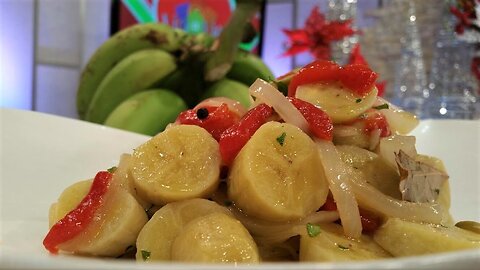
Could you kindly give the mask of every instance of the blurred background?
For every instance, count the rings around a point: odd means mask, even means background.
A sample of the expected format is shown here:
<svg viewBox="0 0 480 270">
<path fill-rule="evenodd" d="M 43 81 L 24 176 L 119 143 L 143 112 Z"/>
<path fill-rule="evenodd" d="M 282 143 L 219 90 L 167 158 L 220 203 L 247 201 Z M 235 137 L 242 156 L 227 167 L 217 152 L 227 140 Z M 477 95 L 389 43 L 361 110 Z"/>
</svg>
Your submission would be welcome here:
<svg viewBox="0 0 480 270">
<path fill-rule="evenodd" d="M 307 20 L 315 8 L 330 21 L 351 21 L 351 27 L 356 32 L 330 44 L 331 58 L 343 64 L 347 62 L 357 44 L 361 44 L 361 56 L 380 76 L 379 81 L 384 83 L 384 97 L 417 113 L 424 118 L 455 118 L 474 119 L 479 117 L 477 70 L 477 30 L 475 1 L 401 0 L 397 1 L 379 0 L 267 0 L 255 19 L 253 35 L 249 42 L 242 45 L 260 56 L 277 77 L 295 68 L 302 66 L 313 60 L 315 56 L 311 49 L 295 48 L 291 52 L 292 40 L 284 30 L 305 29 Z M 164 22 L 191 32 L 207 32 L 217 36 L 235 6 L 235 1 L 140 0 L 136 1 L 88 0 L 0 0 L 0 106 L 44 112 L 78 119 L 76 108 L 76 92 L 81 71 L 95 50 L 115 32 L 133 23 L 153 21 Z M 189 2 L 201 3 L 201 12 L 193 13 Z M 462 26 L 462 16 L 470 16 L 470 20 Z M 212 17 L 217 18 L 218 23 L 208 24 Z"/>
</svg>

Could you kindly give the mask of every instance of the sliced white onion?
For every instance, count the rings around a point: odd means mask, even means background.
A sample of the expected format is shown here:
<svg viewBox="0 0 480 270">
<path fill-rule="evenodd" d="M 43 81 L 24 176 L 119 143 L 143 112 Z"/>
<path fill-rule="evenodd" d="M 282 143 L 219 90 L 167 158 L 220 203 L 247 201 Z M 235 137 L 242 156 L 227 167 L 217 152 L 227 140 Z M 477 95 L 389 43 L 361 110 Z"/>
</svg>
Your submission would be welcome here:
<svg viewBox="0 0 480 270">
<path fill-rule="evenodd" d="M 400 134 L 405 135 L 409 133 L 419 124 L 419 120 L 417 116 L 412 113 L 403 110 L 399 107 L 395 105 L 380 97 L 377 97 L 377 99 L 373 106 L 380 106 L 384 104 L 388 104 L 389 109 L 382 109 L 381 112 L 385 117 L 387 121 L 392 132 Z"/>
<path fill-rule="evenodd" d="M 371 132 L 370 131 L 369 144 L 369 150 L 374 150 L 377 146 L 378 145 L 380 140 L 381 131 L 380 129 L 376 129 Z"/>
<path fill-rule="evenodd" d="M 265 81 L 261 79 L 257 79 L 250 87 L 250 94 L 264 103 L 272 107 L 280 116 L 285 122 L 296 126 L 301 129 L 306 133 L 309 134 L 309 129 L 308 124 L 304 117 L 288 99 L 274 87 Z"/>
<path fill-rule="evenodd" d="M 340 125 L 334 125 L 333 132 L 333 136 L 336 137 L 344 137 L 355 136 L 359 134 L 364 132 L 356 126 Z"/>
<path fill-rule="evenodd" d="M 437 224 L 442 224 L 448 220 L 448 216 L 447 214 L 438 203 L 416 203 L 398 200 L 386 195 L 367 183 L 360 177 L 351 171 L 350 176 L 353 191 L 360 205 L 375 212 L 377 212 L 389 217 L 396 217 L 417 222 L 425 222 Z"/>
<path fill-rule="evenodd" d="M 336 203 L 339 215 L 341 220 L 345 235 L 349 237 L 357 239 L 360 237 L 362 230 L 361 220 L 358 205 L 350 183 L 349 176 L 347 173 L 347 165 L 343 163 L 333 143 L 329 141 L 316 139 L 315 142 L 316 142 L 322 166 L 323 166 L 325 174 L 329 183 L 330 190 Z"/>
<path fill-rule="evenodd" d="M 223 104 L 226 104 L 230 110 L 231 111 L 235 113 L 240 117 L 242 117 L 247 111 L 247 109 L 239 102 L 235 100 L 225 97 L 211 97 L 213 98 L 209 98 L 202 101 L 194 107 L 194 110 L 198 109 L 198 108 L 210 106 L 215 107 L 217 107 Z"/>
</svg>

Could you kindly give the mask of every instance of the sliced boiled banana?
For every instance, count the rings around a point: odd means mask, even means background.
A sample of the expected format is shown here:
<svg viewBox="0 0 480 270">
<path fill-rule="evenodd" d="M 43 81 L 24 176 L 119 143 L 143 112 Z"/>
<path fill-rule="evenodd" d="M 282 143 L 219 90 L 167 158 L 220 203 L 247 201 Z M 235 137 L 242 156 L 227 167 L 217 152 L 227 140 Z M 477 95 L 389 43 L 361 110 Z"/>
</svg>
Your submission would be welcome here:
<svg viewBox="0 0 480 270">
<path fill-rule="evenodd" d="M 476 233 L 453 226 L 451 227 L 444 227 L 440 225 L 426 224 L 416 223 L 395 218 L 390 218 L 374 233 L 374 240 L 381 246 L 395 256 L 410 256 L 451 251 L 467 249 L 476 249 L 480 248 L 480 234 Z"/>
<path fill-rule="evenodd" d="M 133 178 L 130 171 L 132 158 L 131 154 L 122 154 L 118 165 L 113 174 L 112 184 L 117 185 L 123 188 L 129 192 L 145 209 L 150 209 L 151 204 L 142 199 L 139 195 L 134 184 Z"/>
<path fill-rule="evenodd" d="M 333 223 L 325 224 L 313 225 L 318 226 L 320 233 L 314 237 L 307 234 L 302 235 L 300 239 L 300 261 L 316 261 L 318 262 L 337 261 L 370 260 L 375 259 L 391 257 L 391 255 L 374 242 L 371 236 L 363 235 L 355 241 L 344 236 L 343 230 L 341 226 Z"/>
<path fill-rule="evenodd" d="M 182 233 L 177 236 L 172 245 L 172 261 L 214 263 L 259 263 L 259 253 L 256 244 L 246 228 L 237 220 L 230 215 L 219 212 L 200 217 L 192 221 L 185 226 Z"/>
<path fill-rule="evenodd" d="M 92 184 L 92 179 L 86 180 L 77 182 L 66 188 L 61 194 L 58 199 L 56 203 L 52 204 L 49 211 L 49 226 L 50 228 L 57 222 L 78 206 L 78 205 L 87 194 L 89 191 Z"/>
<path fill-rule="evenodd" d="M 231 215 L 227 208 L 223 207 L 212 201 L 197 198 L 178 202 L 170 203 L 164 206 L 157 211 L 143 228 L 138 236 L 136 244 L 137 248 L 137 252 L 136 257 L 137 261 L 168 261 L 172 260 L 171 251 L 173 242 L 177 236 L 183 233 L 183 229 L 186 224 L 195 219 L 202 216 L 217 212 Z"/>
<path fill-rule="evenodd" d="M 337 145 L 337 149 L 343 162 L 347 163 L 351 167 L 368 183 L 383 193 L 397 199 L 401 199 L 401 194 L 399 188 L 400 176 L 394 169 L 387 165 L 385 160 L 381 158 L 375 153 L 359 147 L 348 145 Z"/>
<path fill-rule="evenodd" d="M 100 256 L 106 256 L 115 257 L 123 254 L 128 247 L 134 245 L 140 231 L 147 221 L 147 216 L 143 208 L 129 192 L 122 188 L 111 185 L 105 196 L 103 204 L 96 212 L 94 217 L 91 222 L 79 235 L 72 239 L 59 245 L 59 249 L 65 252 L 70 252 L 78 254 Z"/>
<path fill-rule="evenodd" d="M 134 150 L 131 166 L 131 171 L 135 185 L 140 196 L 149 202 L 160 205 L 170 202 L 199 197 L 205 197 L 215 191 L 219 182 L 221 160 L 217 141 L 203 128 L 192 125 L 176 125 L 165 130 Z"/>
<path fill-rule="evenodd" d="M 368 109 L 375 103 L 378 92 L 377 88 L 375 87 L 364 97 L 359 96 L 346 89 L 339 83 L 317 83 L 315 84 L 310 84 L 302 85 L 297 88 L 296 97 L 309 102 L 323 109 L 332 119 L 333 123 L 340 123 L 352 120 L 356 118 Z"/>
<path fill-rule="evenodd" d="M 299 219 L 316 210 L 324 204 L 328 191 L 328 184 L 321 168 L 315 144 L 310 137 L 294 126 L 286 123 L 268 122 L 259 128 L 243 148 L 234 161 L 228 179 L 228 194 L 238 207 L 248 215 L 269 221 L 285 221 Z"/>
</svg>

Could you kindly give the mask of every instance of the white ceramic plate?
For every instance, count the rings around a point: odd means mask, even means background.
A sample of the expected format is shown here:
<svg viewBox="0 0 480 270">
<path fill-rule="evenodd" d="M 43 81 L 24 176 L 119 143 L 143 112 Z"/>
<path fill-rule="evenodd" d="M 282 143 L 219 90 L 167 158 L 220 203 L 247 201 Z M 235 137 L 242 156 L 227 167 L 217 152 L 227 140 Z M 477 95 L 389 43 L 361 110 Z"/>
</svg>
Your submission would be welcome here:
<svg viewBox="0 0 480 270">
<path fill-rule="evenodd" d="M 0 269 L 185 269 L 198 268 L 211 269 L 234 268 L 226 265 L 138 264 L 132 261 L 48 255 L 41 243 L 48 229 L 48 208 L 65 187 L 79 180 L 90 178 L 98 171 L 115 165 L 121 153 L 128 152 L 148 139 L 148 137 L 104 127 L 99 125 L 43 114 L 16 110 L 0 109 L 0 132 L 1 136 L 0 175 L 1 212 L 0 229 Z M 456 220 L 480 220 L 480 121 L 425 121 L 413 132 L 417 137 L 417 147 L 420 153 L 435 155 L 443 159 L 451 176 L 452 200 L 452 213 Z M 426 256 L 355 263 L 285 264 L 264 264 L 257 266 L 237 266 L 237 268 L 264 269 L 407 269 L 415 268 L 445 269 L 476 268 L 480 263 L 480 250 Z"/>
</svg>

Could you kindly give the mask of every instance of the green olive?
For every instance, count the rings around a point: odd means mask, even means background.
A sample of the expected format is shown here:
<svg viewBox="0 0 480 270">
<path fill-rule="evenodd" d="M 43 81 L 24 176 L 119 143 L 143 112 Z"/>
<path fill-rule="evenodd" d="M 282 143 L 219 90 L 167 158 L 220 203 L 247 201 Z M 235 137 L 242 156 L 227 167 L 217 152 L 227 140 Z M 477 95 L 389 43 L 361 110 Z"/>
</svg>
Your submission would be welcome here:
<svg viewBox="0 0 480 270">
<path fill-rule="evenodd" d="M 463 229 L 466 230 L 476 233 L 480 234 L 480 223 L 473 221 L 460 221 L 455 224 L 455 226 Z"/>
</svg>

